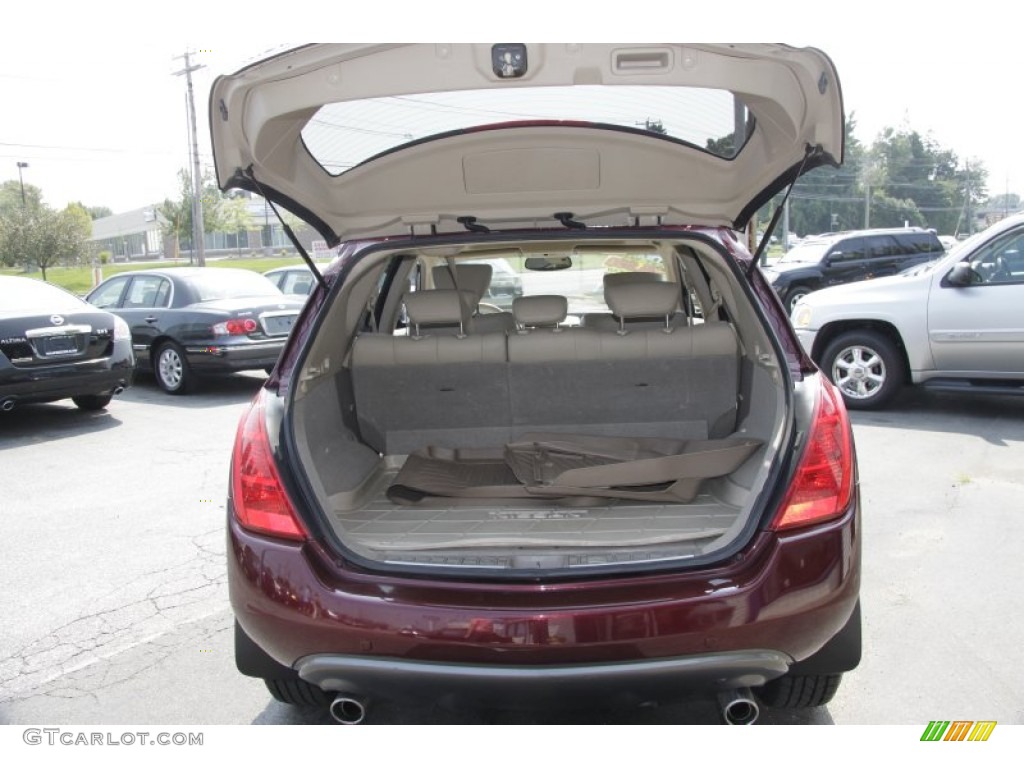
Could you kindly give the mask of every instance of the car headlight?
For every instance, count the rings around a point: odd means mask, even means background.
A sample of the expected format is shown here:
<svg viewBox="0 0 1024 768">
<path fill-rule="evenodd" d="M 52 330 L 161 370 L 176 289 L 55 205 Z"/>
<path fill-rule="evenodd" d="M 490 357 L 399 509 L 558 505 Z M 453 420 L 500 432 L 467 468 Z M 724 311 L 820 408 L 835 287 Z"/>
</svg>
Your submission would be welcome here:
<svg viewBox="0 0 1024 768">
<path fill-rule="evenodd" d="M 775 272 L 767 271 L 762 272 L 769 284 L 773 284 L 778 280 L 779 273 Z"/>
<path fill-rule="evenodd" d="M 793 326 L 796 328 L 806 328 L 810 327 L 813 313 L 809 305 L 802 303 L 798 303 L 791 316 Z"/>
<path fill-rule="evenodd" d="M 131 340 L 131 331 L 126 321 L 119 317 L 115 316 L 114 325 L 114 341 Z"/>
</svg>

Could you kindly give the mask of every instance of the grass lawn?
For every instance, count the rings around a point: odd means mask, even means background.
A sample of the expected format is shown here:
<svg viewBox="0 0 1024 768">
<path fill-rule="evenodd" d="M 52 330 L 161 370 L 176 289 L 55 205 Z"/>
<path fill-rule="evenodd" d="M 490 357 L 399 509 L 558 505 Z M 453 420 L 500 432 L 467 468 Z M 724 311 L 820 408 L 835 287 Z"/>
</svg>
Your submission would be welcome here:
<svg viewBox="0 0 1024 768">
<path fill-rule="evenodd" d="M 78 295 L 83 295 L 89 292 L 94 286 L 91 267 L 52 267 L 47 270 L 47 282 L 60 286 Z M 207 266 L 213 268 L 243 268 L 258 272 L 263 272 L 278 267 L 304 263 L 300 258 L 260 257 L 262 258 L 236 258 L 208 260 Z M 189 266 L 188 259 L 184 260 L 166 260 L 144 264 L 138 263 L 129 263 L 109 264 L 101 267 L 101 279 L 105 279 L 116 274 L 150 268 L 161 268 L 179 266 Z M 0 268 L 0 274 L 42 279 L 41 271 L 24 272 L 17 268 Z"/>
</svg>

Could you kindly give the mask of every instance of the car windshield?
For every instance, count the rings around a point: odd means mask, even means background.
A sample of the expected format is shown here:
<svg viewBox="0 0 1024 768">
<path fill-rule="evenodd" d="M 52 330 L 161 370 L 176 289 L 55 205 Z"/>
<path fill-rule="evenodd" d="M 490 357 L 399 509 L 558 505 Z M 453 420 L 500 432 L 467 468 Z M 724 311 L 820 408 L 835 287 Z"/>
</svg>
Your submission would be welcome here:
<svg viewBox="0 0 1024 768">
<path fill-rule="evenodd" d="M 814 241 L 801 243 L 788 251 L 777 263 L 819 263 L 831 244 L 826 241 Z"/>
<path fill-rule="evenodd" d="M 46 312 L 63 311 L 70 312 L 93 308 L 76 297 L 59 288 L 38 280 L 17 278 L 13 280 L 0 280 L 0 310 L 15 312 Z"/>
<path fill-rule="evenodd" d="M 267 278 L 260 274 L 243 270 L 230 270 L 212 269 L 202 274 L 189 277 L 188 282 L 198 297 L 199 302 L 230 298 L 237 298 L 276 295 L 281 295 L 281 291 Z"/>
</svg>

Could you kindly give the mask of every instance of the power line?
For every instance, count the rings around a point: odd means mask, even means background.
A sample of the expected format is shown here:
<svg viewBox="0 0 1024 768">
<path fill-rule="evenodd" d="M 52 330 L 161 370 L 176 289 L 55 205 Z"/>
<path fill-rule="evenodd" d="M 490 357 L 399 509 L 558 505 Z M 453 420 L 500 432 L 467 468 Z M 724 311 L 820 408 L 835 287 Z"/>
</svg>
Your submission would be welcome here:
<svg viewBox="0 0 1024 768">
<path fill-rule="evenodd" d="M 31 144 L 10 142 L 0 142 L 0 146 L 7 147 L 69 151 L 102 152 L 129 154 L 168 154 L 168 150 L 144 149 L 137 150 L 121 148 L 99 147 L 82 147 L 59 145 Z"/>
</svg>

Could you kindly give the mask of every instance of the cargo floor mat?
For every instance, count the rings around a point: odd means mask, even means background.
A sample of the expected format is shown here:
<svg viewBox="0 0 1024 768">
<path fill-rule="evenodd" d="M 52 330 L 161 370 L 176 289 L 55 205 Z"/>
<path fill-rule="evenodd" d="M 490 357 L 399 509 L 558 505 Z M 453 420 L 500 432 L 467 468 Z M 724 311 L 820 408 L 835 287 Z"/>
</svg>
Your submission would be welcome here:
<svg viewBox="0 0 1024 768">
<path fill-rule="evenodd" d="M 409 558 L 400 553 L 436 552 L 438 557 L 454 561 L 474 554 L 501 559 L 502 548 L 557 547 L 560 552 L 577 553 L 579 558 L 613 558 L 609 552 L 629 547 L 673 546 L 663 556 L 697 556 L 707 541 L 721 535 L 735 523 L 740 509 L 704 494 L 685 505 L 633 502 L 626 500 L 603 500 L 599 506 L 584 508 L 553 506 L 554 500 L 541 498 L 484 500 L 452 497 L 426 497 L 413 506 L 392 502 L 387 492 L 396 479 L 397 469 L 381 473 L 357 509 L 335 509 L 331 516 L 338 532 L 349 545 L 366 554 L 391 560 Z M 652 555 L 636 552 L 635 558 L 642 561 Z"/>
<path fill-rule="evenodd" d="M 657 502 L 690 502 L 696 495 L 703 479 L 725 475 L 737 469 L 762 443 L 758 440 L 736 437 L 713 440 L 680 441 L 660 438 L 627 438 L 596 436 L 532 433 L 499 449 L 451 449 L 429 446 L 412 453 L 386 493 L 395 504 L 415 505 L 430 497 L 461 499 L 511 499 L 542 498 L 568 505 L 593 506 L 615 499 Z"/>
</svg>

